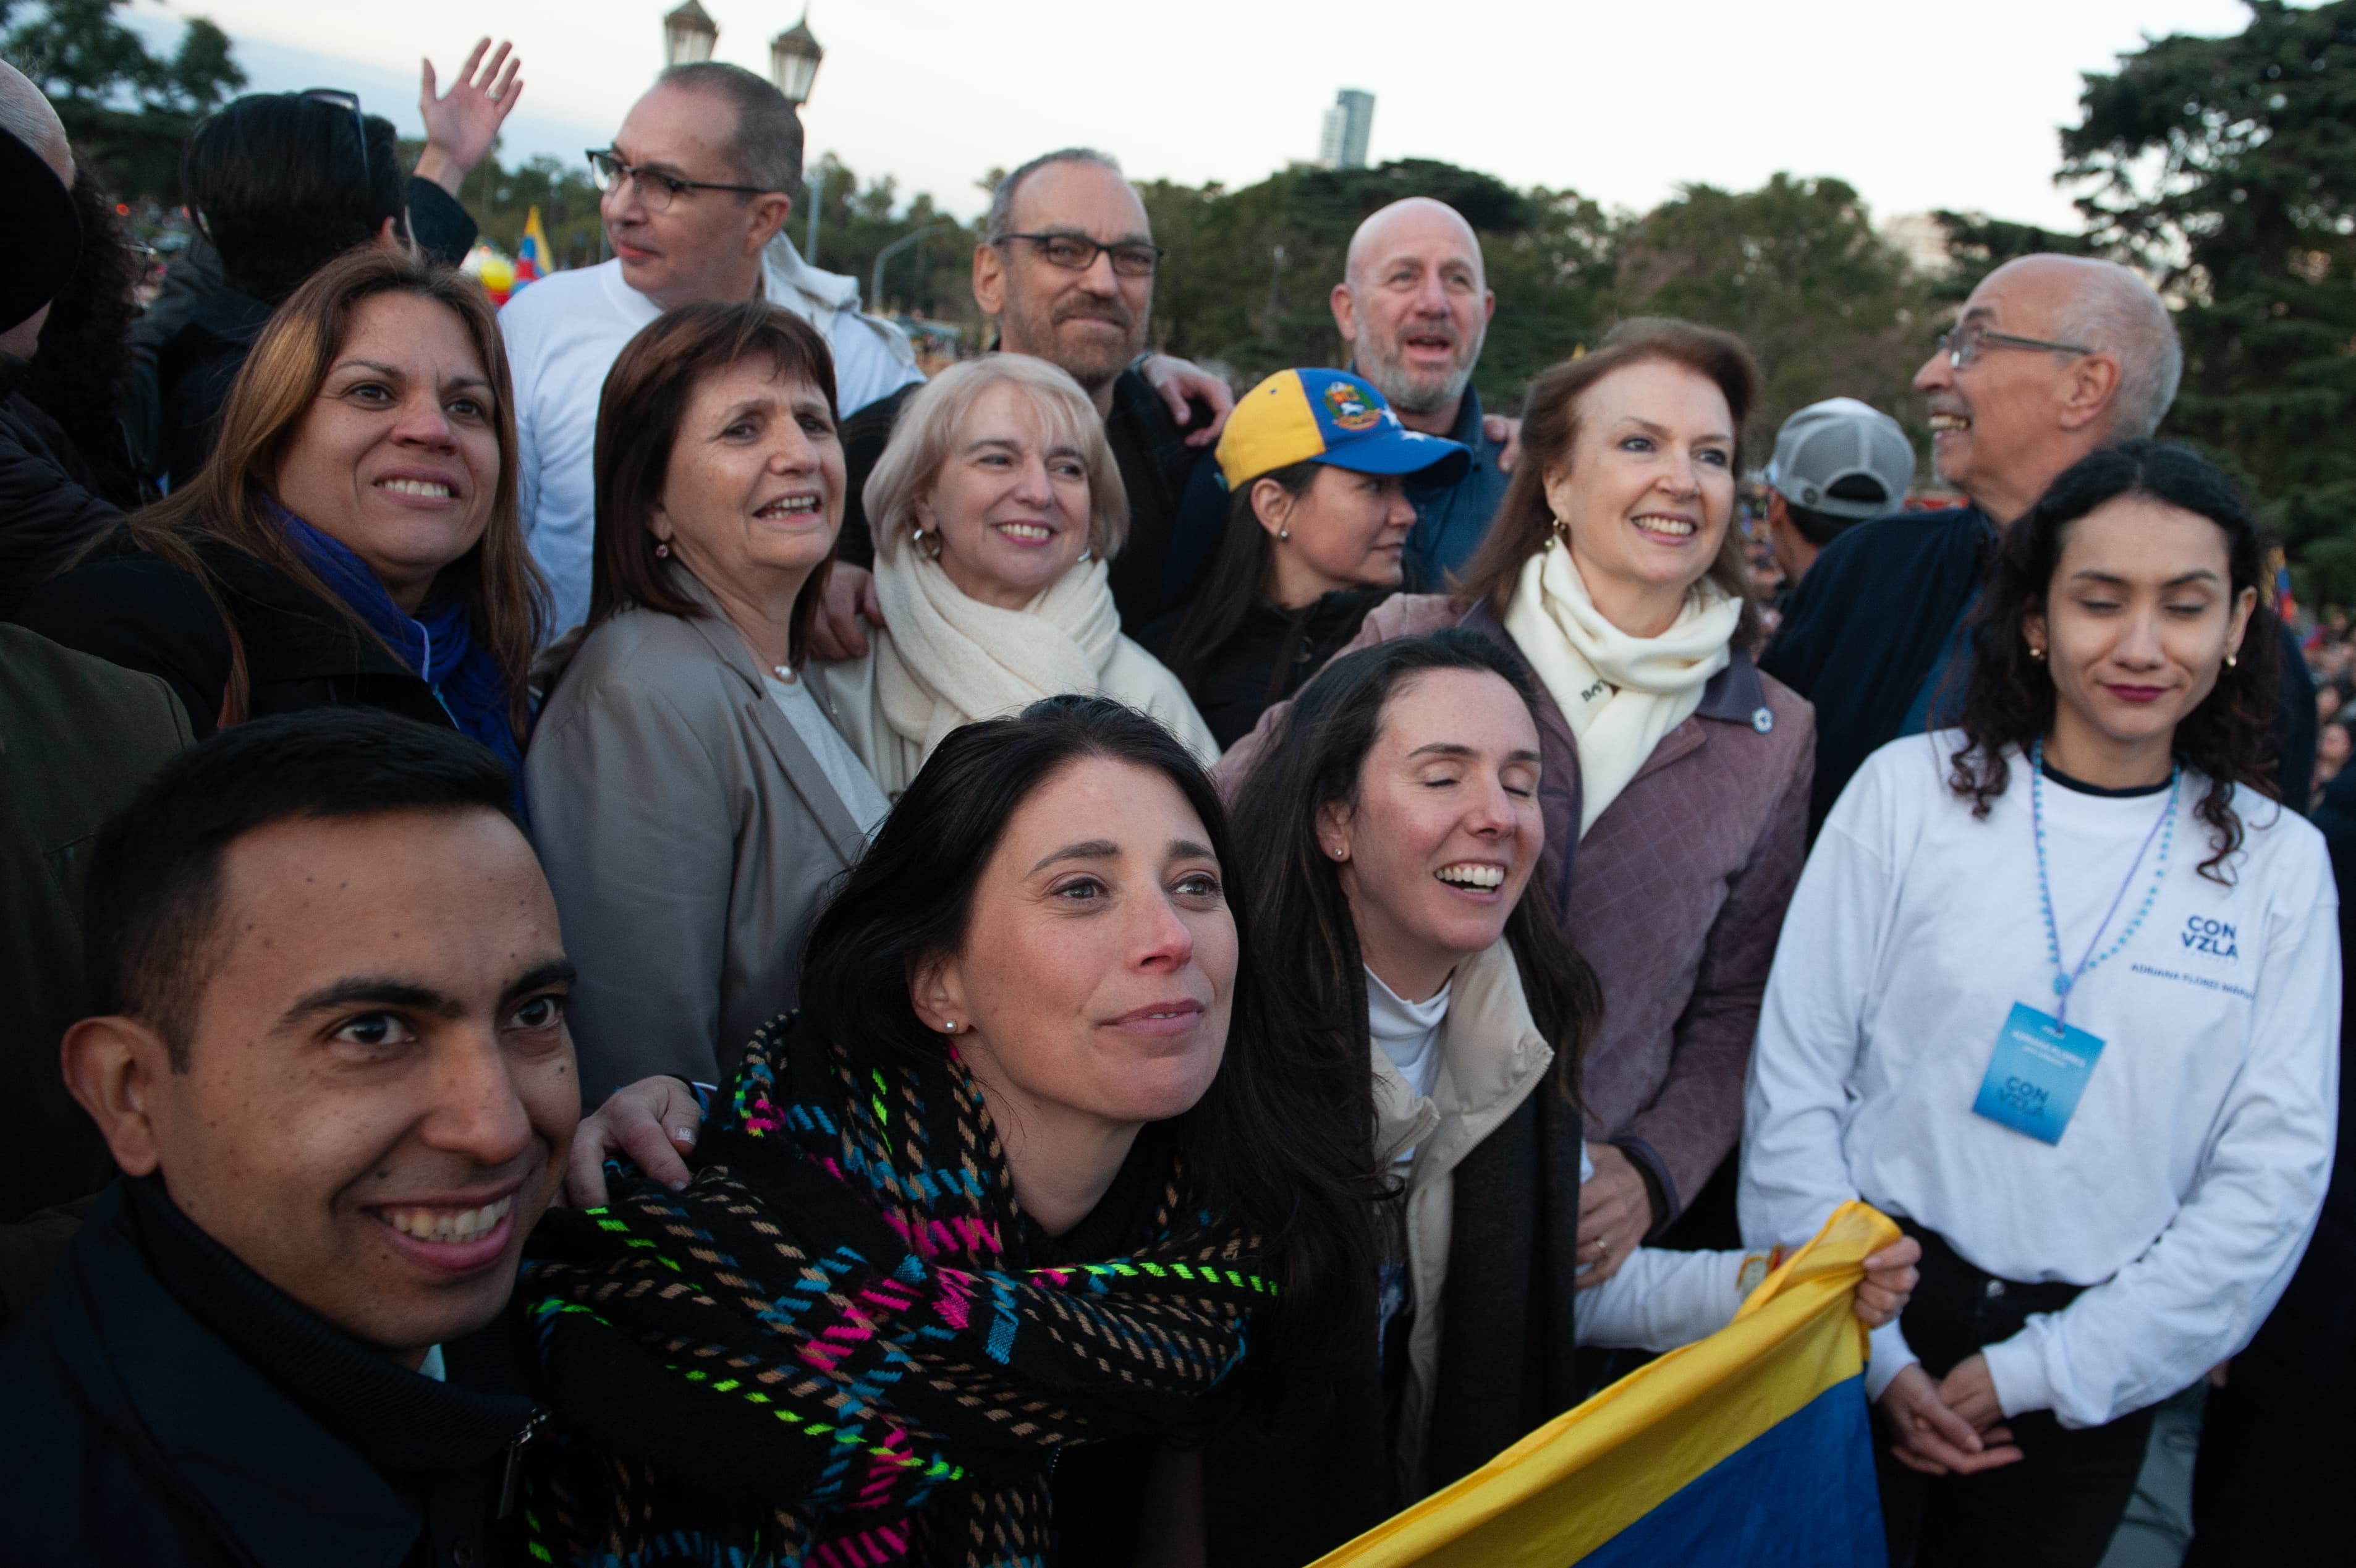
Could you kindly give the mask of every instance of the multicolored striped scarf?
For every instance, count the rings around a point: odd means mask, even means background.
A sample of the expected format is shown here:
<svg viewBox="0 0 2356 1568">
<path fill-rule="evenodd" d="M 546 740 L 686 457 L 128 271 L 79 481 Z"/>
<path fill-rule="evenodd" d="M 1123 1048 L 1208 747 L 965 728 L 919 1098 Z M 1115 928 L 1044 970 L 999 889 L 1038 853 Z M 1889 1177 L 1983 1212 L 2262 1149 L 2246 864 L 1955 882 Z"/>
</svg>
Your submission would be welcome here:
<svg viewBox="0 0 2356 1568">
<path fill-rule="evenodd" d="M 1166 1435 L 1242 1359 L 1250 1314 L 1272 1299 L 1252 1241 L 1205 1214 L 1181 1161 L 1173 1157 L 1134 1249 L 1098 1262 L 1055 1262 L 1046 1235 L 1021 1212 L 979 1086 L 955 1059 L 878 1061 L 812 1037 L 788 1016 L 758 1033 L 702 1141 L 694 1180 L 677 1194 L 642 1177 L 620 1183 L 605 1208 L 552 1212 L 533 1236 L 520 1283 L 563 1435 L 529 1478 L 521 1503 L 536 1561 L 610 1564 L 694 1563 L 878 1568 L 897 1563 L 1040 1568 L 1053 1544 L 1047 1477 L 1066 1444 Z"/>
</svg>

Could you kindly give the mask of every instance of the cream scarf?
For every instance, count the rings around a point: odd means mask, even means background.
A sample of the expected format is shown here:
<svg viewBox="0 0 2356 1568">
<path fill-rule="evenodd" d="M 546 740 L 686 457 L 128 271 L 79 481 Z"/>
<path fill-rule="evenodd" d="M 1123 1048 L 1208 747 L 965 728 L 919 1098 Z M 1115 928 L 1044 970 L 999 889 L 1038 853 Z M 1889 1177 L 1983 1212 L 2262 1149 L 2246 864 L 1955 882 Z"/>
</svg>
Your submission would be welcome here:
<svg viewBox="0 0 2356 1568">
<path fill-rule="evenodd" d="M 1729 645 L 1740 619 L 1740 604 L 1707 578 L 1696 585 L 1669 630 L 1655 638 L 1634 638 L 1616 628 L 1597 609 L 1568 549 L 1552 541 L 1526 563 L 1505 618 L 1505 628 L 1567 718 L 1576 739 L 1582 789 L 1580 837 L 1631 781 L 1665 736 L 1697 711 L 1707 682 L 1730 663 Z"/>
<path fill-rule="evenodd" d="M 876 639 L 876 682 L 883 715 L 908 755 L 904 785 L 949 732 L 967 723 L 1018 711 L 1036 700 L 1059 693 L 1097 693 L 1119 644 L 1119 623 L 1103 560 L 1080 562 L 1018 612 L 972 600 L 958 589 L 937 563 L 905 543 L 892 559 L 878 558 L 873 582 L 890 635 Z"/>
</svg>

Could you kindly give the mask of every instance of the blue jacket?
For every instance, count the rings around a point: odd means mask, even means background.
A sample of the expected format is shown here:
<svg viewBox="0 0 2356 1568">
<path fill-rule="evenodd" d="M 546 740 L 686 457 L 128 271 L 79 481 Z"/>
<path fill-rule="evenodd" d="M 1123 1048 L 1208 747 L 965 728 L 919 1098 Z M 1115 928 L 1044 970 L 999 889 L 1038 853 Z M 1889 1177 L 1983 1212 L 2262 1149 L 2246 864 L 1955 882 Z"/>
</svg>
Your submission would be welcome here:
<svg viewBox="0 0 2356 1568">
<path fill-rule="evenodd" d="M 1458 418 L 1447 437 L 1465 446 L 1472 459 L 1463 477 L 1452 484 L 1407 485 L 1407 493 L 1419 519 L 1408 539 L 1405 554 L 1407 592 L 1445 592 L 1448 575 L 1461 572 L 1479 546 L 1503 499 L 1510 478 L 1497 467 L 1502 446 L 1487 439 L 1483 428 L 1483 410 L 1476 391 L 1467 384 Z"/>
</svg>

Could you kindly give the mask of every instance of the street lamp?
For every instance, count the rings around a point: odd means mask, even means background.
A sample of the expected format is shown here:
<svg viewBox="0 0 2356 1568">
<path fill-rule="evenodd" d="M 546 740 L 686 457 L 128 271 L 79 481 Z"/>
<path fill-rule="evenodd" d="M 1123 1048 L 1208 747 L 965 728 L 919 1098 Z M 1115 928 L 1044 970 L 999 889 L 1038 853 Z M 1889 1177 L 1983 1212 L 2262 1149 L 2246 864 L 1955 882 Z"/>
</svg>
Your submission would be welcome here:
<svg viewBox="0 0 2356 1568">
<path fill-rule="evenodd" d="M 887 263 L 900 252 L 916 244 L 931 233 L 952 225 L 946 222 L 936 222 L 925 226 L 888 244 L 878 253 L 873 268 L 869 308 L 878 313 L 883 309 L 883 284 Z"/>
<path fill-rule="evenodd" d="M 697 0 L 686 0 L 663 18 L 666 67 L 708 60 L 712 56 L 719 29 Z"/>
<path fill-rule="evenodd" d="M 772 81 L 783 96 L 798 109 L 808 101 L 824 51 L 808 27 L 806 12 L 795 27 L 776 36 L 770 46 Z"/>
</svg>

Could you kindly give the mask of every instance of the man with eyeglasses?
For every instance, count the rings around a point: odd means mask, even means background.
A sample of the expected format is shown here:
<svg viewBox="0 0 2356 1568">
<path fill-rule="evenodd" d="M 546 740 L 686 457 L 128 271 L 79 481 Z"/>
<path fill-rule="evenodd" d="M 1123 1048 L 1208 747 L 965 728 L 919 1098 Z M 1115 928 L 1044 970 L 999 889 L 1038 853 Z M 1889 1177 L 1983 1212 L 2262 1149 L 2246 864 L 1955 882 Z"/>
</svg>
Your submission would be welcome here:
<svg viewBox="0 0 2356 1568">
<path fill-rule="evenodd" d="M 1073 146 L 1034 157 L 999 180 L 974 258 L 972 285 L 978 306 L 997 323 L 997 350 L 1045 359 L 1073 376 L 1098 410 L 1125 488 L 1130 512 L 1129 540 L 1108 568 L 1109 585 L 1124 625 L 1133 629 L 1186 601 L 1201 563 L 1173 575 L 1171 548 L 1179 505 L 1234 401 L 1225 383 L 1185 361 L 1145 353 L 1145 334 L 1160 259 L 1142 202 L 1112 156 Z M 898 416 L 896 400 L 847 423 L 844 432 L 848 497 L 839 561 L 813 642 L 821 657 L 854 656 L 865 650 L 857 615 L 879 620 L 866 571 L 873 552 L 860 495 Z"/>
<path fill-rule="evenodd" d="M 784 231 L 801 184 L 804 133 L 794 108 L 772 84 L 741 67 L 706 60 L 670 68 L 632 107 L 610 145 L 588 153 L 612 259 L 599 265 L 554 274 L 516 295 L 499 317 L 510 357 L 518 417 L 520 514 L 535 558 L 550 579 L 554 601 L 552 631 L 561 632 L 585 620 L 590 596 L 594 526 L 593 462 L 598 403 L 605 374 L 628 340 L 668 309 L 696 303 L 766 298 L 800 316 L 826 337 L 833 352 L 839 412 L 843 415 L 921 379 L 909 341 L 897 327 L 861 311 L 857 280 L 816 269 L 800 257 Z"/>
<path fill-rule="evenodd" d="M 1927 399 L 1935 472 L 1968 499 L 1968 508 L 1883 517 L 1848 529 L 1827 544 L 1794 594 L 1760 665 L 1815 703 L 1817 738 L 1811 836 L 1864 758 L 1890 740 L 1953 724 L 1967 681 L 1969 652 L 1965 627 L 1997 539 L 2071 464 L 2104 445 L 2153 434 L 2175 398 L 2183 361 L 2174 323 L 2158 295 L 2136 274 L 2109 261 L 2040 253 L 2005 263 L 1979 284 L 1912 383 Z M 2300 806 L 2308 800 L 2315 750 L 2315 703 L 2303 660 L 2287 643 L 2278 733 L 2283 798 Z"/>
</svg>

